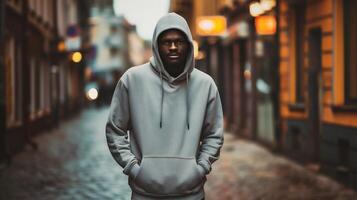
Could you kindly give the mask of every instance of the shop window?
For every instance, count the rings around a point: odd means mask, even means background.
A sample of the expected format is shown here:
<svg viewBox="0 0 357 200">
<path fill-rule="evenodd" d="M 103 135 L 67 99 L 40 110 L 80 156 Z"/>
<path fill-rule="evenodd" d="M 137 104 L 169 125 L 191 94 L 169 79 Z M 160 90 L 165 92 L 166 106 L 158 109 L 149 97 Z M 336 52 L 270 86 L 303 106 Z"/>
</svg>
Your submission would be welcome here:
<svg viewBox="0 0 357 200">
<path fill-rule="evenodd" d="M 344 42 L 345 46 L 345 98 L 346 104 L 357 104 L 357 59 L 357 44 L 357 15 L 353 12 L 356 12 L 357 8 L 357 0 L 346 0 L 344 5 L 345 13 L 344 11 L 345 25 L 344 23 L 345 31 L 345 38 Z"/>
</svg>

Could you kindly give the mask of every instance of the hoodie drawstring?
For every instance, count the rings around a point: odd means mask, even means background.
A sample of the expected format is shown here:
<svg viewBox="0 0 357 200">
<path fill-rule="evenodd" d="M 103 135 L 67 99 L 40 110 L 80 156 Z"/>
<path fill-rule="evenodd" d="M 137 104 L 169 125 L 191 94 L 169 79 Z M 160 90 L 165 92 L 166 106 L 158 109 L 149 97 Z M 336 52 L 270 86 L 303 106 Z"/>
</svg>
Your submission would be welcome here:
<svg viewBox="0 0 357 200">
<path fill-rule="evenodd" d="M 190 122 L 189 115 L 190 108 L 189 99 L 189 78 L 187 73 L 186 75 L 186 88 L 187 86 L 186 93 L 186 112 L 187 128 L 189 131 L 190 127 L 189 120 Z M 160 116 L 160 128 L 162 128 L 162 124 L 163 108 L 164 93 L 163 82 L 162 73 L 160 69 L 161 88 L 161 99 Z"/>
<path fill-rule="evenodd" d="M 162 123 L 163 107 L 163 103 L 164 93 L 163 82 L 162 73 L 160 69 L 161 88 L 161 104 L 160 119 L 160 130 L 162 127 Z"/>
<path fill-rule="evenodd" d="M 187 127 L 188 131 L 190 129 L 189 118 L 189 113 L 190 109 L 189 105 L 190 107 L 189 100 L 189 84 L 188 73 L 186 73 L 186 88 L 187 86 L 186 93 L 186 106 L 187 104 L 186 109 L 187 109 L 186 112 L 187 123 Z"/>
</svg>

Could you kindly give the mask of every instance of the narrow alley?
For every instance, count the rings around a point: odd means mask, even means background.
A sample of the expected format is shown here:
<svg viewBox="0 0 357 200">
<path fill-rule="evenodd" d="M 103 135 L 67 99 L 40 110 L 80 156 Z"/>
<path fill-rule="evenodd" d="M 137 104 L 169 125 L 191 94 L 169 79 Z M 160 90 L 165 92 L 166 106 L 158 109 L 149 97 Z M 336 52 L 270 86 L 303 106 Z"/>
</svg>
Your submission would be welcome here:
<svg viewBox="0 0 357 200">
<path fill-rule="evenodd" d="M 27 146 L 24 151 L 14 157 L 11 165 L 0 170 L 0 199 L 8 200 L 19 199 L 23 200 L 32 199 L 40 200 L 55 199 L 108 199 L 129 200 L 131 192 L 127 182 L 127 178 L 111 156 L 107 147 L 104 130 L 105 123 L 108 112 L 107 108 L 89 109 L 82 112 L 78 117 L 63 123 L 59 129 L 37 136 L 34 140 L 40 148 L 36 151 Z M 264 148 L 246 140 L 234 139 L 232 135 L 226 133 L 221 158 L 213 166 L 212 172 L 208 177 L 208 181 L 205 186 L 206 200 L 251 200 L 260 199 L 273 200 L 302 199 L 306 200 L 325 199 L 341 199 L 345 200 L 357 198 L 357 194 L 351 190 L 343 187 L 325 176 L 315 174 L 292 162 L 271 153 Z"/>
</svg>

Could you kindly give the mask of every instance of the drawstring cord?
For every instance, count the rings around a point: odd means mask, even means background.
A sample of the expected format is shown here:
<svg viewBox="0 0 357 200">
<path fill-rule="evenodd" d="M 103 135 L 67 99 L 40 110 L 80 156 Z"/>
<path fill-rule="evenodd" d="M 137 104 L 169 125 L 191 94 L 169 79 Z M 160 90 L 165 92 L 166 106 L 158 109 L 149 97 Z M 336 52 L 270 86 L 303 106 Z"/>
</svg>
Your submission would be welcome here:
<svg viewBox="0 0 357 200">
<path fill-rule="evenodd" d="M 164 93 L 163 82 L 162 73 L 160 69 L 161 88 L 161 104 L 160 119 L 160 130 L 162 127 L 162 123 L 163 107 L 163 103 Z"/>
<path fill-rule="evenodd" d="M 189 121 L 190 123 L 189 114 L 190 109 L 189 98 L 189 80 L 188 73 L 186 73 L 186 88 L 187 86 L 186 93 L 186 105 L 187 105 L 186 110 L 187 128 L 189 131 L 190 127 Z M 161 88 L 161 100 L 160 117 L 160 129 L 162 128 L 162 124 L 163 110 L 164 90 L 163 85 L 162 71 L 160 70 Z"/>
<path fill-rule="evenodd" d="M 190 126 L 189 121 L 190 123 L 189 116 L 190 107 L 189 100 L 189 84 L 188 73 L 186 73 L 186 88 L 187 86 L 186 91 L 186 106 L 187 104 L 186 110 L 187 108 L 186 112 L 187 126 L 188 131 L 190 128 Z"/>
</svg>

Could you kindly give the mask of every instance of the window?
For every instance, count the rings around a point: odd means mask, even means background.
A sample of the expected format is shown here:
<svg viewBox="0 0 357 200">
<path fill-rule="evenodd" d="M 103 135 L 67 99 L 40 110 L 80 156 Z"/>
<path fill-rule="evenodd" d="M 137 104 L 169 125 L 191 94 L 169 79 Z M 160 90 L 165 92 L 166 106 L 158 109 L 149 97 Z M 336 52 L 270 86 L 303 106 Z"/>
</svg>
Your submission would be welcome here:
<svg viewBox="0 0 357 200">
<path fill-rule="evenodd" d="M 294 5 L 294 14 L 295 38 L 293 38 L 295 43 L 295 62 L 296 84 L 295 82 L 296 88 L 296 103 L 304 103 L 305 99 L 304 95 L 305 87 L 304 82 L 305 84 L 306 80 L 304 69 L 304 40 L 305 18 L 305 6 L 304 4 Z"/>
<path fill-rule="evenodd" d="M 345 98 L 346 104 L 357 104 L 357 78 L 356 80 L 357 74 L 357 57 L 355 56 L 357 53 L 357 15 L 353 12 L 356 12 L 357 6 L 357 0 L 346 0 L 344 5 L 345 15 L 345 21 L 344 25 L 345 29 L 344 41 L 345 45 Z"/>
<path fill-rule="evenodd" d="M 7 40 L 6 45 L 5 57 L 6 79 L 6 104 L 7 126 L 9 127 L 21 124 L 22 112 L 22 81 L 20 69 L 22 65 L 21 60 L 21 52 L 22 48 L 18 41 L 17 42 L 15 38 L 11 37 Z"/>
</svg>

